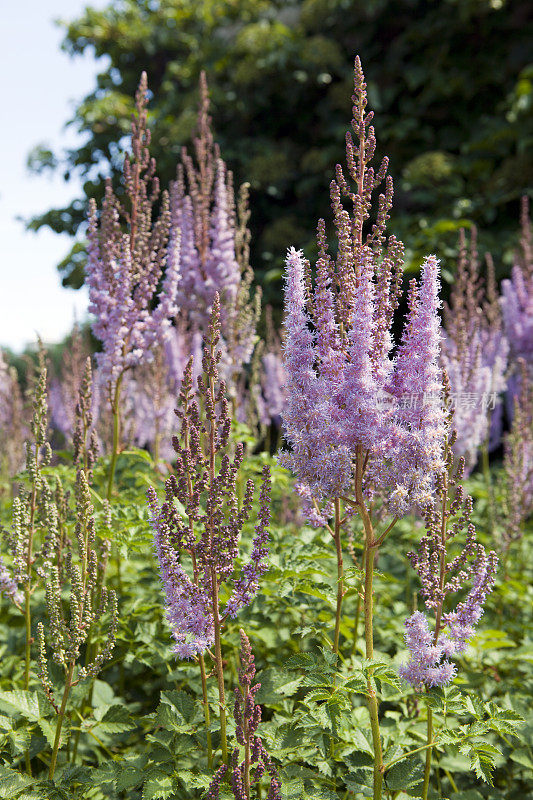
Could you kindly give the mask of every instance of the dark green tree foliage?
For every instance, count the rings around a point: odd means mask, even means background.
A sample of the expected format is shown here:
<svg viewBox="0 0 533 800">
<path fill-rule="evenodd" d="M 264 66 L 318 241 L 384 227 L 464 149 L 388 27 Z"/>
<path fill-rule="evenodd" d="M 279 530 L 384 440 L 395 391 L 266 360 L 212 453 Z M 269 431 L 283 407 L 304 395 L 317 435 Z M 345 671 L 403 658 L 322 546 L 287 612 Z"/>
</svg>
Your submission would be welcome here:
<svg viewBox="0 0 533 800">
<path fill-rule="evenodd" d="M 349 102 L 354 54 L 360 54 L 368 80 L 370 105 L 375 111 L 381 154 L 388 153 L 396 186 L 394 229 L 409 245 L 411 264 L 416 268 L 423 253 L 437 251 L 440 256 L 452 255 L 458 227 L 473 222 L 482 230 L 490 226 L 492 236 L 481 243 L 491 248 L 497 264 L 512 243 L 517 226 L 518 199 L 531 183 L 532 168 L 527 149 L 532 133 L 533 66 L 529 65 L 527 4 L 520 0 L 327 0 L 114 0 L 102 12 L 89 8 L 66 28 L 64 48 L 73 55 L 94 47 L 95 56 L 106 56 L 94 91 L 79 103 L 71 124 L 86 136 L 85 145 L 60 157 L 44 147 L 31 155 L 32 169 L 63 169 L 67 178 L 73 171 L 85 177 L 84 194 L 100 199 L 105 175 L 119 171 L 120 152 L 116 144 L 128 129 L 133 97 L 141 71 L 146 68 L 153 97 L 150 122 L 154 130 L 154 148 L 163 182 L 173 179 L 182 145 L 189 143 L 195 123 L 199 72 L 205 68 L 211 92 L 215 136 L 238 182 L 250 180 L 252 188 L 253 263 L 272 300 L 279 292 L 277 266 L 288 245 L 314 247 L 309 237 L 317 218 L 327 212 L 328 185 L 342 152 L 350 114 Z M 30 222 L 34 229 L 46 224 L 56 231 L 78 232 L 86 216 L 85 195 L 64 209 L 53 209 Z M 64 284 L 81 285 L 84 252 L 79 244 L 60 266 Z"/>
</svg>

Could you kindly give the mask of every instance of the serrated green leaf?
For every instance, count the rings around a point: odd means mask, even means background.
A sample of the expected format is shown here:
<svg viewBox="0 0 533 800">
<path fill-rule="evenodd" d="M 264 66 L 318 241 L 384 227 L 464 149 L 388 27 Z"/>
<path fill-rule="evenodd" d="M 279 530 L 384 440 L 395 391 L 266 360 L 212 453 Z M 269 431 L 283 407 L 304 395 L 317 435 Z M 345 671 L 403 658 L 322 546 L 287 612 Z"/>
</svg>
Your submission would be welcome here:
<svg viewBox="0 0 533 800">
<path fill-rule="evenodd" d="M 471 756 L 470 767 L 474 770 L 476 777 L 493 786 L 492 773 L 494 762 L 490 757 L 485 757 L 474 751 Z"/>
<path fill-rule="evenodd" d="M 373 767 L 361 767 L 352 771 L 343 778 L 347 788 L 353 792 L 357 793 L 361 792 L 366 796 L 372 796 L 373 790 Z"/>
<path fill-rule="evenodd" d="M 510 728 L 515 729 L 524 724 L 525 720 L 519 713 L 511 709 L 502 709 L 497 707 L 494 703 L 490 703 L 491 720 L 506 724 Z"/>
<path fill-rule="evenodd" d="M 282 750 L 287 749 L 292 749 L 297 747 L 301 744 L 305 737 L 305 731 L 296 723 L 284 723 L 275 730 L 275 739 L 277 747 Z"/>
<path fill-rule="evenodd" d="M 388 788 L 393 791 L 408 790 L 417 787 L 423 780 L 424 769 L 420 759 L 414 756 L 410 757 L 392 766 L 385 774 L 385 780 Z"/>
<path fill-rule="evenodd" d="M 344 707 L 344 702 L 342 698 L 337 695 L 334 695 L 326 701 L 325 706 L 326 713 L 331 725 L 332 732 L 336 736 L 338 732 L 337 726 Z"/>
<path fill-rule="evenodd" d="M 464 699 L 464 709 L 470 713 L 478 719 L 482 719 L 485 713 L 484 705 L 480 698 L 475 695 L 467 695 Z"/>
<path fill-rule="evenodd" d="M 142 800 L 166 800 L 173 792 L 173 782 L 171 776 L 162 772 L 152 772 L 145 782 L 143 789 Z"/>
<path fill-rule="evenodd" d="M 16 712 L 22 715 L 27 719 L 34 722 L 38 721 L 40 717 L 46 716 L 45 709 L 40 707 L 39 697 L 38 693 L 34 691 L 13 690 L 13 691 L 0 692 L 0 705 L 4 706 L 10 711 Z"/>
<path fill-rule="evenodd" d="M 175 708 L 186 722 L 191 722 L 196 714 L 197 707 L 195 699 L 191 695 L 184 691 L 179 690 L 161 691 L 161 703 L 167 704 L 173 708 Z"/>
<path fill-rule="evenodd" d="M 39 719 L 38 724 L 47 742 L 52 749 L 53 749 L 56 732 L 56 721 L 54 720 Z M 70 727 L 68 720 L 65 719 L 61 730 L 60 743 L 60 748 L 64 745 L 69 735 Z"/>
<path fill-rule="evenodd" d="M 349 689 L 357 694 L 368 696 L 368 689 L 367 684 L 364 678 L 354 676 L 354 677 L 349 678 L 345 681 L 344 686 L 345 688 Z"/>
<path fill-rule="evenodd" d="M 0 797 L 3 800 L 13 800 L 24 790 L 36 782 L 31 778 L 7 767 L 0 765 Z"/>
<path fill-rule="evenodd" d="M 179 769 L 179 779 L 184 783 L 187 788 L 196 788 L 207 789 L 210 785 L 213 778 L 212 774 L 193 773 L 189 770 L 185 770 Z"/>
<path fill-rule="evenodd" d="M 306 695 L 306 702 L 312 701 L 317 702 L 328 700 L 331 696 L 331 692 L 325 689 L 321 688 L 313 689 Z"/>
<path fill-rule="evenodd" d="M 290 657 L 285 664 L 285 669 L 297 669 L 312 670 L 317 667 L 316 659 L 311 654 L 305 653 L 300 653 Z"/>
<path fill-rule="evenodd" d="M 129 790 L 141 785 L 141 784 L 145 778 L 145 771 L 132 766 L 126 766 L 119 771 L 116 777 L 116 788 L 118 792 Z"/>
<path fill-rule="evenodd" d="M 305 789 L 303 780 L 300 778 L 291 778 L 287 779 L 282 776 L 281 780 L 282 782 L 281 795 L 284 800 L 303 800 Z"/>
<path fill-rule="evenodd" d="M 111 705 L 102 715 L 99 713 L 102 709 L 96 711 L 95 716 L 97 720 L 96 724 L 93 724 L 89 727 L 97 729 L 100 733 L 113 734 L 120 734 L 135 728 L 136 724 L 124 706 L 118 705 Z"/>
</svg>

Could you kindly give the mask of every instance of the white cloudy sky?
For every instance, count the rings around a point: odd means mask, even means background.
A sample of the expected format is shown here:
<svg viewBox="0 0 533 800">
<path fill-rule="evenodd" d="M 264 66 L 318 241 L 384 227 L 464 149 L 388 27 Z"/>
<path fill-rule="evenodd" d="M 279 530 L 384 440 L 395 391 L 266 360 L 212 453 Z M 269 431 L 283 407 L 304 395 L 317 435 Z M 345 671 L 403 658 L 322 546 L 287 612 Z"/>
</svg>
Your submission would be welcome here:
<svg viewBox="0 0 533 800">
<path fill-rule="evenodd" d="M 45 342 L 59 341 L 71 327 L 74 315 L 80 320 L 86 315 L 87 296 L 84 290 L 78 292 L 62 289 L 56 265 L 70 249 L 71 239 L 43 229 L 37 234 L 26 231 L 19 217 L 26 217 L 66 203 L 79 193 L 79 181 L 64 182 L 61 176 L 31 176 L 26 167 L 27 154 L 37 143 L 46 143 L 55 147 L 70 146 L 77 141 L 73 131 L 65 130 L 64 124 L 70 118 L 75 100 L 82 98 L 92 87 L 99 65 L 91 56 L 70 58 L 59 49 L 63 31 L 53 24 L 56 18 L 75 19 L 87 3 L 80 0 L 17 0 L 6 5 L 2 14 L 3 34 L 0 52 L 0 73 L 2 77 L 2 124 L 0 128 L 0 345 L 19 351 L 39 334 Z M 106 0 L 91 0 L 90 5 L 103 8 Z"/>
</svg>

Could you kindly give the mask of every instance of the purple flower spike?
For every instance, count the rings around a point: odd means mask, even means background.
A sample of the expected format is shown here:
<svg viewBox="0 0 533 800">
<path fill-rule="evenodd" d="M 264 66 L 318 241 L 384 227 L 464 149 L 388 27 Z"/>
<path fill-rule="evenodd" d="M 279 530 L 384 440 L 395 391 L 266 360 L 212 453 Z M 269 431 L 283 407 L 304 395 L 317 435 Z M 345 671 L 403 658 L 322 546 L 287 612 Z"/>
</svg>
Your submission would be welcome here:
<svg viewBox="0 0 533 800">
<path fill-rule="evenodd" d="M 260 578 L 267 569 L 270 510 L 270 473 L 267 465 L 263 469 L 257 521 L 250 559 L 239 572 L 236 567 L 241 534 L 252 512 L 255 483 L 248 479 L 241 502 L 237 492 L 237 481 L 244 455 L 243 445 L 230 446 L 231 419 L 225 384 L 219 379 L 218 368 L 221 352 L 217 350 L 220 334 L 220 299 L 215 295 L 211 320 L 203 351 L 202 371 L 197 380 L 197 388 L 193 390 L 193 358 L 189 359 L 182 381 L 176 415 L 180 421 L 179 433 L 172 440 L 176 461 L 175 472 L 165 483 L 165 500 L 160 506 L 153 488 L 147 492 L 157 554 L 167 602 L 167 616 L 177 643 L 176 652 L 180 658 L 196 657 L 210 647 L 227 616 L 235 616 L 241 608 L 250 603 L 258 591 Z M 225 608 L 221 607 L 218 593 L 222 583 L 229 585 L 231 594 Z M 191 560 L 187 571 L 183 565 L 187 558 Z"/>
<path fill-rule="evenodd" d="M 424 508 L 431 504 L 436 474 L 441 468 L 445 431 L 438 360 L 440 347 L 439 314 L 439 260 L 430 255 L 423 264 L 420 288 L 412 287 L 408 319 L 395 364 L 392 357 L 392 321 L 399 300 L 403 262 L 403 245 L 392 236 L 386 239 L 386 225 L 394 195 L 386 158 L 377 170 L 370 166 L 376 146 L 371 112 L 367 112 L 366 86 L 359 59 L 355 59 L 352 133 L 346 135 L 346 161 L 351 185 L 339 164 L 329 190 L 337 241 L 336 258 L 328 253 L 325 222 L 319 221 L 317 239 L 319 253 L 314 284 L 311 267 L 300 252 L 291 247 L 286 260 L 285 309 L 286 404 L 282 415 L 286 440 L 291 450 L 280 455 L 280 462 L 295 473 L 299 483 L 308 487 L 312 501 L 328 501 L 343 496 L 356 478 L 368 499 L 378 492 L 396 517 L 409 512 L 414 505 Z M 385 186 L 378 200 L 374 224 L 369 226 L 375 188 L 384 181 Z"/>
<path fill-rule="evenodd" d="M 456 666 L 448 659 L 464 652 L 483 613 L 483 605 L 494 584 L 498 558 L 494 552 L 487 553 L 481 544 L 476 541 L 475 528 L 471 521 L 472 498 L 464 495 L 463 488 L 458 482 L 464 462 L 460 460 L 456 477 L 451 479 L 453 460 L 450 441 L 446 449 L 448 456 L 445 470 L 438 476 L 436 503 L 426 511 L 426 532 L 421 541 L 417 552 L 407 554 L 421 581 L 421 593 L 427 609 L 435 612 L 435 628 L 432 632 L 427 616 L 422 611 L 415 611 L 405 622 L 405 642 L 410 655 L 408 661 L 399 668 L 399 675 L 418 690 L 426 686 L 444 686 L 452 681 L 456 673 Z M 462 550 L 451 561 L 447 557 L 448 542 L 457 536 L 462 527 L 466 529 L 466 539 Z M 454 611 L 445 612 L 444 607 L 447 596 L 462 590 L 470 581 L 471 587 L 465 599 L 457 605 Z"/>
<path fill-rule="evenodd" d="M 136 97 L 137 114 L 132 123 L 132 151 L 124 160 L 125 205 L 121 204 L 108 181 L 102 210 L 99 218 L 95 202 L 91 201 L 89 211 L 87 281 L 90 302 L 89 311 L 94 315 L 93 332 L 102 344 L 102 352 L 97 354 L 100 377 L 111 399 L 124 372 L 151 358 L 154 346 L 163 343 L 177 310 L 175 300 L 179 276 L 179 236 L 174 236 L 169 247 L 170 212 L 168 194 L 162 192 L 160 217 L 152 223 L 153 206 L 159 195 L 159 184 L 155 174 L 155 164 L 149 153 L 150 134 L 147 125 L 147 74 L 143 73 Z M 158 292 L 158 287 L 163 277 L 162 286 Z M 123 221 L 127 229 L 123 233 Z"/>
</svg>

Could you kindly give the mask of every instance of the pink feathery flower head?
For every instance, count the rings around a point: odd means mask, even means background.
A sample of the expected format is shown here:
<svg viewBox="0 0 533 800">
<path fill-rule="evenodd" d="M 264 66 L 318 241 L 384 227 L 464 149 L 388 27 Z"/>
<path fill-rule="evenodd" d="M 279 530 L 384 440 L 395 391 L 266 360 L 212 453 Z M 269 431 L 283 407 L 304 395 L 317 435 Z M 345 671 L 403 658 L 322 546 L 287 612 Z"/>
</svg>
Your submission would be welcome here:
<svg viewBox="0 0 533 800">
<path fill-rule="evenodd" d="M 406 487 L 404 511 L 410 503 L 423 507 L 427 506 L 432 493 L 431 479 L 443 469 L 443 446 L 446 433 L 446 413 L 442 396 L 442 375 L 439 363 L 441 333 L 438 313 L 441 303 L 439 296 L 439 263 L 435 256 L 428 256 L 423 264 L 420 286 L 411 285 L 408 314 L 393 373 L 390 389 L 398 404 L 395 416 L 398 435 L 394 466 L 392 473 L 397 487 Z"/>
<path fill-rule="evenodd" d="M 297 474 L 298 478 L 321 494 L 336 496 L 342 492 L 350 477 L 350 457 L 348 449 L 338 441 L 338 436 L 331 424 L 330 403 L 326 383 L 315 370 L 316 352 L 314 336 L 310 328 L 310 320 L 307 312 L 304 274 L 305 264 L 302 252 L 291 248 L 287 256 L 285 307 L 286 311 L 284 352 L 287 377 L 286 388 L 286 402 L 283 414 L 285 437 L 293 450 L 281 454 L 282 463 Z"/>
<path fill-rule="evenodd" d="M 517 264 L 513 267 L 511 278 L 502 281 L 502 307 L 505 330 L 510 344 L 513 359 L 523 358 L 529 365 L 533 364 L 533 270 L 530 276 L 525 269 Z"/>
<path fill-rule="evenodd" d="M 89 311 L 94 315 L 93 332 L 102 344 L 102 350 L 97 356 L 100 378 L 111 396 L 125 371 L 152 357 L 153 347 L 163 342 L 177 309 L 175 300 L 179 276 L 179 236 L 174 235 L 171 251 L 168 244 L 170 217 L 168 193 L 162 192 L 160 217 L 152 222 L 153 207 L 159 195 L 159 184 L 155 174 L 155 163 L 149 154 L 150 135 L 147 125 L 147 84 L 144 72 L 136 96 L 136 114 L 132 122 L 131 154 L 125 157 L 123 170 L 126 200 L 121 204 L 108 180 L 102 211 L 98 214 L 95 202 L 91 200 L 89 211 L 87 282 L 89 293 Z"/>
<path fill-rule="evenodd" d="M 449 302 L 445 307 L 441 363 L 449 378 L 453 411 L 452 427 L 458 433 L 453 446 L 454 455 L 465 458 L 465 473 L 470 472 L 477 462 L 480 446 L 488 439 L 490 449 L 500 442 L 502 423 L 502 407 L 499 396 L 505 389 L 509 347 L 503 328 L 503 322 L 493 263 L 490 255 L 486 254 L 487 270 L 486 275 L 481 274 L 477 250 L 477 233 L 473 228 L 468 249 L 464 230 L 460 232 L 458 264 Z"/>
<path fill-rule="evenodd" d="M 471 522 L 473 503 L 471 496 L 466 496 L 459 480 L 462 473 L 463 459 L 458 463 L 457 476 L 451 483 L 447 473 L 453 466 L 449 440 L 446 447 L 447 457 L 446 466 L 438 477 L 436 491 L 437 499 L 433 506 L 426 510 L 426 530 L 417 551 L 407 553 L 411 563 L 418 574 L 421 586 L 420 592 L 427 610 L 435 613 L 435 629 L 431 632 L 428 616 L 418 610 L 405 621 L 405 641 L 409 654 L 408 661 L 399 668 L 399 675 L 417 689 L 427 686 L 443 686 L 451 682 L 457 670 L 450 660 L 452 656 L 464 652 L 483 613 L 483 605 L 494 584 L 498 556 L 492 551 L 488 553 L 476 539 L 475 525 Z M 449 559 L 447 551 L 450 541 L 457 537 L 462 528 L 466 534 L 464 544 L 455 557 Z M 465 597 L 452 611 L 445 611 L 445 605 L 448 597 L 464 590 L 469 583 L 470 588 Z"/>
<path fill-rule="evenodd" d="M 423 264 L 420 288 L 412 288 L 409 314 L 396 363 L 393 359 L 392 321 L 400 293 L 404 246 L 391 235 L 387 240 L 385 232 L 393 195 L 392 181 L 387 175 L 387 158 L 376 171 L 370 166 L 376 145 L 371 113 L 366 111 L 366 86 L 360 63 L 356 58 L 353 131 L 346 136 L 346 159 L 349 176 L 358 189 L 353 191 L 339 164 L 329 190 L 337 241 L 336 259 L 328 253 L 325 222 L 319 221 L 317 238 L 319 254 L 314 283 L 310 264 L 292 247 L 288 253 L 285 292 L 285 339 L 286 401 L 282 417 L 289 452 L 281 454 L 281 462 L 293 471 L 315 500 L 339 497 L 358 473 L 368 496 L 379 491 L 396 514 L 405 514 L 415 503 L 424 507 L 431 502 L 435 473 L 441 469 L 445 422 L 441 398 L 441 379 L 438 361 L 440 346 L 439 317 L 439 260 L 430 255 Z M 369 228 L 373 190 L 384 180 L 385 186 L 378 200 L 375 223 Z M 407 393 L 416 403 L 405 402 Z"/>
<path fill-rule="evenodd" d="M 254 481 L 246 480 L 242 499 L 237 494 L 238 475 L 244 458 L 244 445 L 230 445 L 231 421 L 225 383 L 219 377 L 220 301 L 216 294 L 210 324 L 204 343 L 201 375 L 193 386 L 193 359 L 189 359 L 181 384 L 176 415 L 180 421 L 178 434 L 171 438 L 175 454 L 175 472 L 165 481 L 165 501 L 159 506 L 154 489 L 148 491 L 155 541 L 167 602 L 167 615 L 177 643 L 176 652 L 181 657 L 188 658 L 203 652 L 208 648 L 219 624 L 227 617 L 235 617 L 242 608 L 250 603 L 258 591 L 260 579 L 267 569 L 270 510 L 270 471 L 266 464 L 262 471 L 259 505 L 250 555 L 241 566 L 237 566 L 242 531 L 253 511 Z M 220 601 L 219 590 L 222 583 L 231 590 L 223 608 Z M 191 560 L 191 575 L 184 571 L 182 563 L 188 555 Z"/>
</svg>

